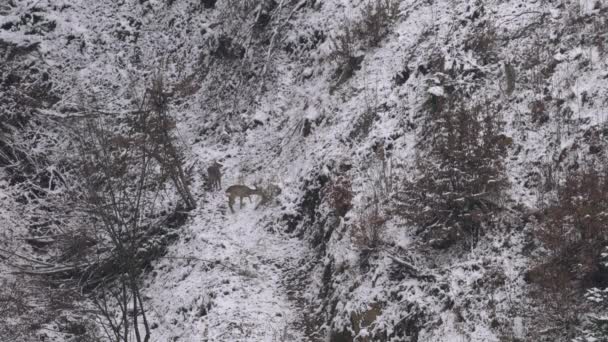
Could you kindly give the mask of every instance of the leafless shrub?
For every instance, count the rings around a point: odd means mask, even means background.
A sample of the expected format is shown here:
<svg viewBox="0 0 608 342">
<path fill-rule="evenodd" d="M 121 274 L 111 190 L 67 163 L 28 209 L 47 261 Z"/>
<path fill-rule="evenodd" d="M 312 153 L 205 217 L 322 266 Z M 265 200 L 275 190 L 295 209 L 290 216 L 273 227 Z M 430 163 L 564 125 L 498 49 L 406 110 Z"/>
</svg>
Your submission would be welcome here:
<svg viewBox="0 0 608 342">
<path fill-rule="evenodd" d="M 356 54 L 359 48 L 355 33 L 353 24 L 347 20 L 342 25 L 340 33 L 330 39 L 333 45 L 333 50 L 330 56 L 333 60 L 337 62 L 338 66 L 334 76 L 336 80 L 330 89 L 330 93 L 353 76 L 356 71 L 360 69 L 360 65 L 363 59 L 363 56 Z"/>
<path fill-rule="evenodd" d="M 606 39 L 607 37 L 605 33 L 608 32 L 608 10 L 606 10 L 604 15 L 600 16 L 594 16 L 594 19 L 591 30 L 593 39 L 592 44 L 596 46 L 598 50 L 599 56 L 601 58 L 605 56 L 607 51 L 606 43 L 607 43 Z"/>
<path fill-rule="evenodd" d="M 389 31 L 389 27 L 399 14 L 399 1 L 393 0 L 369 0 L 363 7 L 360 20 L 354 20 L 345 19 L 343 24 L 339 28 L 339 33 L 330 38 L 333 45 L 333 50 L 330 56 L 338 63 L 338 68 L 336 72 L 336 81 L 329 91 L 332 92 L 352 76 L 358 70 L 363 59 L 363 55 L 356 53 L 361 49 L 369 47 L 377 46 Z"/>
<path fill-rule="evenodd" d="M 154 79 L 151 87 L 147 92 L 149 96 L 150 110 L 142 110 L 139 122 L 135 122 L 135 127 L 141 128 L 141 133 L 145 134 L 149 136 L 153 145 L 150 150 L 150 154 L 161 166 L 164 172 L 172 181 L 183 201 L 186 209 L 190 210 L 196 207 L 196 202 L 191 193 L 189 180 L 191 176 L 186 173 L 184 166 L 184 159 L 175 145 L 175 139 L 171 135 L 171 130 L 176 127 L 174 120 L 169 116 L 167 107 L 168 99 L 172 94 L 165 92 L 162 75 L 158 74 Z"/>
<path fill-rule="evenodd" d="M 246 21 L 251 13 L 255 10 L 259 3 L 259 1 L 251 0 L 245 0 L 241 1 L 237 0 L 227 0 L 223 5 L 221 9 L 222 14 L 228 17 L 236 22 L 241 22 Z"/>
<path fill-rule="evenodd" d="M 353 125 L 353 128 L 350 133 L 349 136 L 350 139 L 359 141 L 366 138 L 369 134 L 372 128 L 373 124 L 376 120 L 378 116 L 374 108 L 366 108 L 362 114 L 357 118 Z"/>
<path fill-rule="evenodd" d="M 59 241 L 62 253 L 59 259 L 62 263 L 74 262 L 78 262 L 86 259 L 88 253 L 91 253 L 91 247 L 95 246 L 98 242 L 96 237 L 92 233 L 91 231 L 85 229 L 81 229 L 76 231 L 70 232 L 64 236 L 63 235 Z"/>
<path fill-rule="evenodd" d="M 6 341 L 33 341 L 44 337 L 44 326 L 51 323 L 58 325 L 62 320 L 66 325 L 80 325 L 88 321 L 88 317 L 75 317 L 65 318 L 65 313 L 80 308 L 81 295 L 69 284 L 63 284 L 62 288 L 57 288 L 55 280 L 51 281 L 33 276 L 22 274 L 15 274 L 15 279 L 1 282 L 2 290 L 0 294 L 0 335 Z M 97 331 L 95 327 L 87 326 L 85 331 L 78 331 L 79 335 L 95 336 Z M 58 333 L 68 334 L 71 333 L 60 328 Z M 92 338 L 86 341 L 98 341 Z"/>
<path fill-rule="evenodd" d="M 558 63 L 553 57 L 554 52 L 551 47 L 552 45 L 544 34 L 533 34 L 531 41 L 526 47 L 520 70 L 521 74 L 519 78 L 522 84 L 533 90 L 534 93 L 541 96 L 548 80 L 550 79 L 554 72 Z"/>
<path fill-rule="evenodd" d="M 282 193 L 282 189 L 274 182 L 268 182 L 265 184 L 255 186 L 262 190 L 262 199 L 256 207 L 256 209 L 261 206 L 265 205 L 266 206 L 276 204 L 278 201 L 278 196 Z"/>
<path fill-rule="evenodd" d="M 99 333 L 97 326 L 93 320 L 83 320 L 85 321 L 71 322 L 67 322 L 67 325 L 60 327 L 64 332 L 72 336 L 74 342 L 104 342 L 105 340 Z"/>
<path fill-rule="evenodd" d="M 539 195 L 538 200 L 538 208 L 545 208 L 548 202 L 552 202 L 548 199 L 550 199 L 557 189 L 558 185 L 558 171 L 556 167 L 551 163 L 542 164 L 540 172 L 542 178 L 538 191 Z"/>
<path fill-rule="evenodd" d="M 395 177 L 393 166 L 393 161 L 389 152 L 386 151 L 384 145 L 380 144 L 375 148 L 368 171 L 368 177 L 373 185 L 374 193 L 379 200 L 382 201 L 389 198 L 393 192 Z"/>
<path fill-rule="evenodd" d="M 530 110 L 532 122 L 535 123 L 542 124 L 546 123 L 549 119 L 546 106 L 545 101 L 541 100 L 535 100 L 530 102 L 528 106 Z"/>
<path fill-rule="evenodd" d="M 534 322 L 529 329 L 529 337 L 539 341 L 556 341 L 558 337 L 566 337 L 568 341 L 575 336 L 576 329 L 579 325 L 582 312 L 581 301 L 581 296 L 578 290 L 574 286 L 561 265 L 557 264 L 550 265 L 540 265 L 529 272 L 529 274 L 537 285 L 529 291 L 529 296 L 538 307 L 532 320 Z"/>
<path fill-rule="evenodd" d="M 472 50 L 481 62 L 484 65 L 496 62 L 498 58 L 497 51 L 497 43 L 498 37 L 496 28 L 490 21 L 486 21 L 483 26 L 479 29 L 471 31 L 470 35 L 467 38 L 464 45 L 465 50 Z"/>
<path fill-rule="evenodd" d="M 354 244 L 363 252 L 362 256 L 366 256 L 370 253 L 364 252 L 376 250 L 382 243 L 382 236 L 385 229 L 385 224 L 389 218 L 387 211 L 383 209 L 389 204 L 393 185 L 392 170 L 392 166 L 383 145 L 379 144 L 375 148 L 369 164 L 366 163 L 366 185 L 361 206 L 358 211 L 355 221 L 351 226 L 351 237 Z"/>
<path fill-rule="evenodd" d="M 390 26 L 397 17 L 399 13 L 399 1 L 393 0 L 372 0 L 365 3 L 361 13 L 362 18 L 360 23 L 357 28 L 357 32 L 361 39 L 366 41 L 368 46 L 377 46 L 386 35 Z"/>
<path fill-rule="evenodd" d="M 588 169 L 568 175 L 563 184 L 558 185 L 556 203 L 548 208 L 546 220 L 536 234 L 550 253 L 547 260 L 550 263 L 556 263 L 564 266 L 570 280 L 577 280 L 588 284 L 593 282 L 594 273 L 598 272 L 596 260 L 603 246 L 608 240 L 608 178 L 605 170 Z"/>
<path fill-rule="evenodd" d="M 325 193 L 329 203 L 330 207 L 334 210 L 337 215 L 342 217 L 345 216 L 352 207 L 352 202 L 353 196 L 351 178 L 345 175 L 341 175 L 336 178 L 329 184 L 325 190 Z"/>
<path fill-rule="evenodd" d="M 225 1 L 202 1 L 204 7 L 217 7 L 218 17 L 204 29 L 207 33 L 203 36 L 203 44 L 206 48 L 200 51 L 195 73 L 197 78 L 205 79 L 207 83 L 215 85 L 206 89 L 205 96 L 211 104 L 210 112 L 217 113 L 217 121 L 225 122 L 226 118 L 233 125 L 247 125 L 246 121 L 240 114 L 252 109 L 260 95 L 270 89 L 277 76 L 275 65 L 278 53 L 285 41 L 284 34 L 301 2 L 265 0 L 229 0 Z M 228 135 L 223 135 L 221 141 L 227 141 Z"/>
<path fill-rule="evenodd" d="M 546 211 L 545 219 L 534 233 L 542 243 L 547 253 L 536 261 L 536 265 L 528 272 L 528 277 L 535 285 L 532 298 L 542 307 L 541 311 L 544 320 L 543 325 L 560 329 L 554 333 L 564 334 L 573 337 L 579 323 L 580 313 L 584 308 L 582 293 L 584 289 L 600 285 L 605 281 L 599 261 L 601 253 L 608 240 L 608 176 L 605 169 L 598 170 L 591 168 L 568 174 L 563 183 L 557 185 L 557 196 L 555 202 Z"/>
<path fill-rule="evenodd" d="M 379 204 L 377 202 L 375 198 L 368 208 L 363 208 L 354 224 L 351 226 L 351 237 L 354 244 L 363 251 L 363 249 L 374 250 L 382 245 L 382 235 L 384 231 L 386 222 L 388 218 L 380 212 Z"/>
<path fill-rule="evenodd" d="M 129 131 L 127 146 L 115 150 L 110 143 L 109 129 L 105 129 L 101 120 L 90 119 L 85 126 L 85 134 L 81 137 L 80 156 L 83 165 L 84 189 L 83 207 L 93 218 L 91 223 L 102 237 L 99 248 L 110 252 L 99 256 L 101 259 L 83 277 L 83 286 L 98 288 L 91 296 L 100 313 L 100 322 L 111 340 L 128 342 L 131 332 L 135 333 L 138 342 L 150 340 L 150 333 L 137 276 L 142 272 L 138 254 L 144 243 L 143 234 L 150 222 L 149 218 L 155 210 L 155 198 L 160 184 L 153 170 L 154 158 L 150 152 L 154 144 L 149 137 L 135 138 L 138 134 L 136 128 Z M 144 322 L 145 333 L 142 340 L 138 321 L 141 317 Z M 107 265 L 111 265 L 112 271 L 109 275 Z"/>
<path fill-rule="evenodd" d="M 19 316 L 25 313 L 30 310 L 26 291 L 15 282 L 7 283 L 9 282 L 3 282 L 3 290 L 0 294 L 0 317 L 4 317 L 7 318 L 11 315 Z"/>
<path fill-rule="evenodd" d="M 354 58 L 355 54 L 358 49 L 358 44 L 356 40 L 355 29 L 354 25 L 349 20 L 345 20 L 345 21 L 340 28 L 340 32 L 336 35 L 330 38 L 333 45 L 333 49 L 330 56 L 336 61 L 343 63 L 349 64 Z"/>
<path fill-rule="evenodd" d="M 349 134 L 349 138 L 354 141 L 360 141 L 367 138 L 373 127 L 374 123 L 378 118 L 378 108 L 380 107 L 380 103 L 378 98 L 378 94 L 366 91 L 364 96 L 365 104 L 363 108 L 363 112 L 356 120 L 353 124 L 352 129 Z"/>
<path fill-rule="evenodd" d="M 184 203 L 182 208 L 192 209 L 196 204 L 189 190 L 189 176 L 184 167 L 183 158 L 175 145 L 171 131 L 176 124 L 168 114 L 168 100 L 171 94 L 164 91 L 162 77 L 157 76 L 143 98 L 138 110 L 133 112 L 116 128 L 112 120 L 94 114 L 87 117 L 78 131 L 78 164 L 83 179 L 81 193 L 76 195 L 81 207 L 89 216 L 89 224 L 95 232 L 96 239 L 91 240 L 87 234 L 80 234 L 68 247 L 65 257 L 72 260 L 86 261 L 88 265 L 82 273 L 81 286 L 87 289 L 94 289 L 90 296 L 97 308 L 100 316 L 99 322 L 110 339 L 126 342 L 134 336 L 136 341 L 149 342 L 151 332 L 138 278 L 150 259 L 156 256 L 158 247 L 148 243 L 148 234 L 152 234 L 160 209 L 160 200 L 168 180 L 172 182 Z M 84 253 L 91 244 L 95 245 L 98 253 L 92 257 Z"/>
</svg>

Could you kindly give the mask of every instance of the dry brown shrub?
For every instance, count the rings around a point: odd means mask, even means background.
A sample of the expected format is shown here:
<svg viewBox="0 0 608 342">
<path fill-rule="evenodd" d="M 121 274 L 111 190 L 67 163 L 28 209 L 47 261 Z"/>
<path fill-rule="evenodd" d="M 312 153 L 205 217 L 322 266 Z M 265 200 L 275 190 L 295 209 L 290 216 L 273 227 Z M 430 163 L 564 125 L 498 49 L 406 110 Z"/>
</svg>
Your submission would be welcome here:
<svg viewBox="0 0 608 342">
<path fill-rule="evenodd" d="M 348 213 L 352 207 L 353 192 L 352 191 L 352 183 L 350 177 L 345 175 L 341 175 L 331 182 L 326 189 L 326 196 L 328 200 L 330 206 L 335 212 L 338 216 L 343 217 Z"/>
<path fill-rule="evenodd" d="M 556 203 L 548 208 L 546 220 L 535 233 L 548 252 L 543 263 L 544 267 L 554 270 L 554 272 L 542 272 L 537 280 L 542 285 L 564 277 L 572 281 L 576 281 L 585 286 L 594 285 L 599 275 L 598 262 L 599 253 L 608 241 L 608 178 L 605 170 L 587 169 L 568 175 L 564 183 L 558 186 Z"/>
<path fill-rule="evenodd" d="M 533 100 L 528 106 L 532 115 L 532 122 L 542 124 L 548 121 L 549 117 L 547 113 L 546 112 L 546 106 L 544 101 L 542 100 Z"/>
<path fill-rule="evenodd" d="M 395 0 L 373 0 L 367 2 L 362 9 L 362 20 L 357 28 L 357 32 L 361 39 L 366 41 L 368 46 L 377 46 L 384 37 L 388 34 L 388 30 L 391 24 L 397 17 L 399 13 L 399 1 Z"/>
<path fill-rule="evenodd" d="M 385 229 L 385 224 L 388 220 L 386 216 L 381 213 L 377 206 L 370 209 L 364 209 L 360 214 L 358 218 L 351 228 L 351 237 L 354 244 L 361 249 L 368 249 L 372 250 L 378 248 L 382 243 L 382 235 Z"/>
<path fill-rule="evenodd" d="M 471 50 L 480 60 L 483 65 L 494 63 L 497 61 L 498 57 L 497 53 L 498 45 L 498 36 L 496 27 L 488 20 L 480 29 L 472 31 L 466 40 L 464 46 L 465 50 Z"/>
<path fill-rule="evenodd" d="M 546 210 L 545 219 L 535 233 L 536 237 L 540 240 L 546 253 L 538 258 L 534 267 L 528 272 L 527 277 L 535 286 L 531 289 L 531 299 L 540 306 L 538 318 L 545 327 L 559 327 L 560 336 L 574 337 L 585 304 L 583 296 L 584 291 L 591 287 L 606 287 L 608 280 L 600 260 L 601 252 L 608 242 L 608 176 L 606 169 L 600 170 L 591 168 L 570 173 L 562 184 L 558 184 L 555 203 Z M 532 334 L 540 334 L 539 330 Z"/>
</svg>

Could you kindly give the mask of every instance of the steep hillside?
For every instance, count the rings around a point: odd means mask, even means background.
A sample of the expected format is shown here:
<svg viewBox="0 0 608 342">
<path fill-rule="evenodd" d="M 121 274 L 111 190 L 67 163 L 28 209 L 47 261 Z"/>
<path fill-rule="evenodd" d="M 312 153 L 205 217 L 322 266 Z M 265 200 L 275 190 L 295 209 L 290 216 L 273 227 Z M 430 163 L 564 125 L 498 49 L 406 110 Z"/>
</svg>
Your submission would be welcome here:
<svg viewBox="0 0 608 342">
<path fill-rule="evenodd" d="M 5 223 L 0 233 L 0 337 L 0 341 L 52 341 L 143 340 L 145 330 L 153 341 L 605 341 L 605 297 L 608 282 L 604 250 L 608 243 L 608 170 L 606 166 L 608 135 L 608 5 L 595 0 L 430 0 L 326 1 L 304 0 L 99 0 L 12 0 L 0 5 L 0 116 L 1 213 Z M 252 196 L 230 208 L 225 190 L 236 183 L 264 190 L 264 196 Z M 222 189 L 211 191 L 206 169 L 215 161 L 222 164 Z"/>
</svg>

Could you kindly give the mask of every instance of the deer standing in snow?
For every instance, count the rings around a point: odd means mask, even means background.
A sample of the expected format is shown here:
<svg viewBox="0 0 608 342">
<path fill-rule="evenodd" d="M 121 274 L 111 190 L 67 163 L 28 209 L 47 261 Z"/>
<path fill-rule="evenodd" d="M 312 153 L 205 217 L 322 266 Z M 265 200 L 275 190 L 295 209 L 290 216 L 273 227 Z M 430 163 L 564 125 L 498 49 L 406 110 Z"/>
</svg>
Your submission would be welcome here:
<svg viewBox="0 0 608 342">
<path fill-rule="evenodd" d="M 240 206 L 242 209 L 243 202 L 243 198 L 248 197 L 251 203 L 251 195 L 258 195 L 264 199 L 264 194 L 262 190 L 258 188 L 252 189 L 244 185 L 233 185 L 227 188 L 226 193 L 229 197 L 229 201 L 228 203 L 232 213 L 234 213 L 233 206 L 236 198 L 240 196 Z"/>
<path fill-rule="evenodd" d="M 221 187 L 221 164 L 217 163 L 217 161 L 213 161 L 215 162 L 207 168 L 207 172 L 209 181 L 211 184 L 211 189 L 213 190 L 218 189 L 218 191 Z"/>
</svg>

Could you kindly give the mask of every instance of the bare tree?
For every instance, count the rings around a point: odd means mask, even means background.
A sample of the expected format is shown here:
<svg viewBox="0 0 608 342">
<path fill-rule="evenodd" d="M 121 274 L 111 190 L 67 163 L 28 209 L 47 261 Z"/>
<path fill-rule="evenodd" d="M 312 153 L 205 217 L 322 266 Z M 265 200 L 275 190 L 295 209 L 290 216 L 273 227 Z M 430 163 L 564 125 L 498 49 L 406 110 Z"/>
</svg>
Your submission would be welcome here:
<svg viewBox="0 0 608 342">
<path fill-rule="evenodd" d="M 90 214 L 91 223 L 100 235 L 98 250 L 106 250 L 85 274 L 82 285 L 93 287 L 92 299 L 105 321 L 103 327 L 112 340 L 128 342 L 131 330 L 135 334 L 137 342 L 150 340 L 150 331 L 138 281 L 138 277 L 142 271 L 138 253 L 144 244 L 145 230 L 151 223 L 151 215 L 156 206 L 156 200 L 161 185 L 153 168 L 155 160 L 151 153 L 155 144 L 150 137 L 140 134 L 135 128 L 128 131 L 126 136 L 117 136 L 105 127 L 102 118 L 91 117 L 86 121 L 80 143 L 80 152 L 81 168 L 84 178 L 82 190 L 85 210 Z M 102 269 L 109 264 L 114 266 L 114 272 L 106 272 Z M 139 320 L 140 316 L 143 323 L 143 340 Z"/>
<path fill-rule="evenodd" d="M 159 164 L 166 175 L 170 177 L 172 181 L 183 201 L 187 210 L 191 210 L 196 207 L 196 203 L 190 191 L 188 177 L 183 166 L 183 158 L 175 144 L 170 132 L 175 127 L 175 123 L 168 113 L 167 105 L 168 99 L 172 94 L 164 90 L 164 82 L 161 74 L 157 74 L 153 81 L 152 87 L 146 90 L 142 107 L 139 112 L 140 115 L 138 128 L 141 128 L 141 133 L 149 135 L 150 139 L 153 144 L 150 148 L 150 154 Z"/>
<path fill-rule="evenodd" d="M 150 256 L 146 253 L 148 233 L 158 224 L 161 198 L 167 181 L 171 181 L 184 203 L 185 209 L 192 209 L 197 204 L 190 192 L 188 177 L 183 166 L 183 159 L 175 145 L 171 131 L 175 124 L 168 114 L 167 105 L 169 94 L 163 90 L 162 76 L 154 79 L 152 86 L 146 90 L 138 110 L 129 113 L 124 121 L 126 125 L 114 125 L 113 119 L 94 114 L 88 116 L 79 128 L 78 165 L 83 181 L 78 195 L 84 209 L 89 217 L 88 221 L 97 235 L 97 260 L 91 260 L 81 279 L 81 286 L 92 290 L 91 297 L 99 313 L 99 322 L 108 337 L 114 341 L 126 342 L 130 341 L 145 342 L 150 340 L 151 331 L 139 283 L 140 276 Z"/>
</svg>

